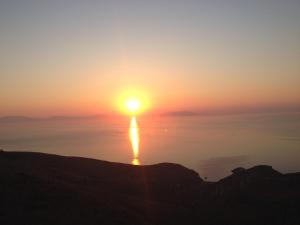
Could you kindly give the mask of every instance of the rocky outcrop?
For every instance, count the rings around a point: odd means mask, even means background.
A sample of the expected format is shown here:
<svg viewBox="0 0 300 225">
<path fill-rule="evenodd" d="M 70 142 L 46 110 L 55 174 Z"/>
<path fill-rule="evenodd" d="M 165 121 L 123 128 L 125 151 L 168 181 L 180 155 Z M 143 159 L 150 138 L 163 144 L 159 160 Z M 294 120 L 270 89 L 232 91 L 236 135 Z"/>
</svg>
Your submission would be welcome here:
<svg viewBox="0 0 300 225">
<path fill-rule="evenodd" d="M 235 192 L 236 193 L 240 191 L 245 189 L 250 188 L 253 190 L 253 186 L 257 185 L 261 187 L 268 184 L 272 184 L 273 181 L 283 176 L 282 174 L 275 170 L 270 166 L 266 165 L 259 165 L 246 170 L 246 169 L 240 167 L 232 170 L 232 175 L 222 179 L 217 183 L 216 188 L 216 194 L 227 194 L 231 192 Z"/>
</svg>

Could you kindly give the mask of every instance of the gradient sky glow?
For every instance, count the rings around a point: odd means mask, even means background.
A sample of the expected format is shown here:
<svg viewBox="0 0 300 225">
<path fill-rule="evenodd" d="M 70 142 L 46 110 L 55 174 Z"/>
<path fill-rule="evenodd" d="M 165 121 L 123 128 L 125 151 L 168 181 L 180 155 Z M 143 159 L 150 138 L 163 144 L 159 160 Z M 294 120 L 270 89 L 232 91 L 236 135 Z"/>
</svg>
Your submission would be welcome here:
<svg viewBox="0 0 300 225">
<path fill-rule="evenodd" d="M 300 102 L 300 0 L 252 0 L 180 0 L 121 0 L 117 1 L 73 0 L 55 1 L 1 0 L 0 8 L 0 116 L 11 115 L 95 114 L 116 111 L 116 101 L 120 94 L 128 90 L 140 92 L 148 96 L 154 111 L 227 109 L 248 108 L 269 108 L 288 109 L 298 107 Z"/>
</svg>

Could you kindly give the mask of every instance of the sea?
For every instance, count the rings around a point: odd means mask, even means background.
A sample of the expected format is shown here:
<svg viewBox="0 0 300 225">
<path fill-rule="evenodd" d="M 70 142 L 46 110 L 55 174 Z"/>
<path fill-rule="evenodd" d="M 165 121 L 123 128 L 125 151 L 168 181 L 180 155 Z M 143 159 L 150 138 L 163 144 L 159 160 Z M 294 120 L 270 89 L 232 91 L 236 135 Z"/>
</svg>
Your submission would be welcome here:
<svg viewBox="0 0 300 225">
<path fill-rule="evenodd" d="M 199 173 L 201 177 L 213 181 L 218 180 L 230 174 L 232 169 L 239 167 L 249 168 L 256 165 L 270 165 L 278 171 L 285 173 L 300 171 L 300 112 L 291 113 L 260 113 L 229 115 L 172 115 L 150 116 L 136 116 L 137 127 L 135 131 L 138 145 L 138 154 L 134 156 L 132 141 L 130 137 L 130 123 L 132 119 L 128 116 L 63 117 L 39 118 L 0 118 L 0 149 L 7 151 L 20 151 L 41 152 L 53 154 L 91 158 L 108 161 L 132 164 L 134 157 L 138 157 L 139 164 L 146 165 L 168 162 L 173 163 L 178 163 Z"/>
</svg>

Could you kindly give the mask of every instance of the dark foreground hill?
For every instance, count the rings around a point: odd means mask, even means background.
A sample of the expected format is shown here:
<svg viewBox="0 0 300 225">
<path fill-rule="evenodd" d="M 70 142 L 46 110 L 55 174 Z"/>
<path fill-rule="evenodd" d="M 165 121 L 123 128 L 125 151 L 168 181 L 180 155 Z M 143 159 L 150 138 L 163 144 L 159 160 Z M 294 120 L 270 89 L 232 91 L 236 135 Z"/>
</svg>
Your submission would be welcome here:
<svg viewBox="0 0 300 225">
<path fill-rule="evenodd" d="M 175 164 L 165 163 L 147 166 L 136 166 L 76 157 L 65 157 L 40 153 L 8 152 L 1 151 L 0 156 L 0 224 L 5 225 L 25 224 L 36 225 L 71 225 L 112 224 L 148 225 L 152 224 L 173 225 L 180 224 L 231 225 L 295 225 L 300 224 L 300 173 L 288 174 L 284 175 L 274 170 L 269 166 L 257 166 L 246 170 L 242 168 L 235 169 L 232 175 L 217 182 L 204 182 L 197 173 L 182 166 Z"/>
</svg>

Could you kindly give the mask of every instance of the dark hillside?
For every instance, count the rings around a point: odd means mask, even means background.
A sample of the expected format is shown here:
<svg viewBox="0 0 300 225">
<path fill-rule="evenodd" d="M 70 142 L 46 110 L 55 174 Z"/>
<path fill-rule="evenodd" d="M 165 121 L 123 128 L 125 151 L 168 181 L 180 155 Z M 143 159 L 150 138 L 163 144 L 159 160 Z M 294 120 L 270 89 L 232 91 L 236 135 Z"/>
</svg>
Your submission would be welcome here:
<svg viewBox="0 0 300 225">
<path fill-rule="evenodd" d="M 249 224 L 300 224 L 300 173 L 284 175 L 274 170 L 269 166 L 258 166 L 246 170 L 241 168 L 233 171 L 232 175 L 217 182 L 204 182 L 197 173 L 180 165 L 169 163 L 145 166 L 137 166 L 76 157 L 67 157 L 39 153 L 19 152 L 7 152 L 1 151 L 0 156 L 0 224 L 8 225 L 21 224 L 41 225 L 45 224 L 73 224 L 171 224 L 213 224 L 217 225 L 236 224 L 244 225 Z"/>
</svg>

